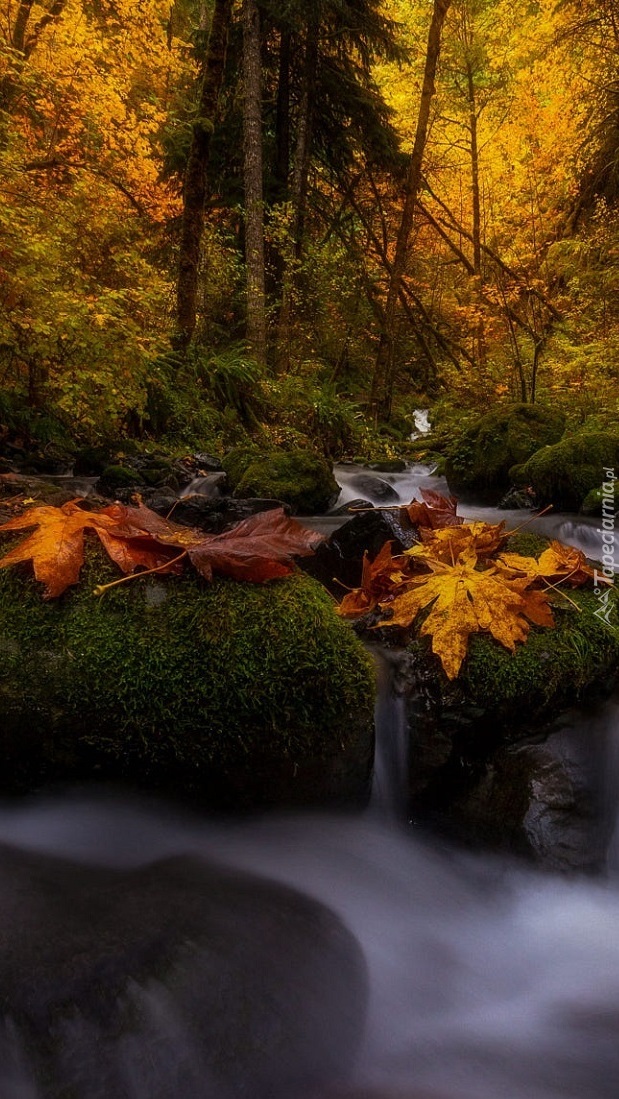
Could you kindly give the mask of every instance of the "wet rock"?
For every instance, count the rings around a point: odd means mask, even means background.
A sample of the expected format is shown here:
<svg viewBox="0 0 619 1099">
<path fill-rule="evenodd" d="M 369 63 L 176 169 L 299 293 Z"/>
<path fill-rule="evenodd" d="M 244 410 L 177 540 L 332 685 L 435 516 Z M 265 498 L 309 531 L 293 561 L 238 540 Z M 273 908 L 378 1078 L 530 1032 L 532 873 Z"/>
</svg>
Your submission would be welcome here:
<svg viewBox="0 0 619 1099">
<path fill-rule="evenodd" d="M 3 992 L 3 1024 L 0 1030 L 0 1073 L 4 1095 L 31 1094 L 47 1099 L 70 1094 L 73 1099 L 142 1095 L 170 1099 L 208 1094 L 213 1099 L 284 1099 L 346 1076 L 362 1034 L 367 996 L 366 966 L 358 944 L 337 917 L 319 903 L 287 887 L 214 867 L 194 857 L 177 857 L 134 870 L 96 868 L 4 846 L 0 848 L 0 976 Z"/>
<path fill-rule="evenodd" d="M 218 472 L 223 470 L 222 461 L 218 458 L 203 452 L 199 452 L 192 455 L 193 460 L 199 469 L 209 472 Z"/>
<path fill-rule="evenodd" d="M 340 599 L 342 594 L 342 584 L 348 587 L 360 586 L 363 556 L 366 550 L 370 559 L 374 558 L 386 541 L 392 541 L 394 554 L 418 542 L 417 530 L 407 518 L 401 519 L 399 509 L 384 511 L 373 509 L 357 515 L 334 532 L 326 543 L 318 547 L 315 556 L 299 562 L 302 568 L 317 579 Z"/>
<path fill-rule="evenodd" d="M 359 496 L 381 504 L 398 503 L 400 497 L 394 487 L 385 480 L 370 473 L 360 472 L 349 477 L 346 482 L 350 488 L 359 493 Z"/>
<path fill-rule="evenodd" d="M 581 725 L 554 731 L 541 743 L 521 743 L 501 748 L 490 757 L 480 781 L 462 798 L 455 801 L 449 813 L 453 827 L 465 833 L 470 841 L 506 848 L 531 856 L 551 869 L 578 872 L 599 870 L 603 866 L 609 838 L 609 823 L 604 812 L 604 775 L 608 746 Z"/>
<path fill-rule="evenodd" d="M 512 486 L 499 502 L 497 506 L 500 510 L 525 509 L 530 510 L 536 507 L 535 496 L 532 490 L 528 488 L 518 489 Z"/>
<path fill-rule="evenodd" d="M 404 472 L 407 467 L 406 461 L 402 459 L 386 459 L 378 461 L 366 463 L 367 469 L 377 472 L 391 473 Z"/>
</svg>

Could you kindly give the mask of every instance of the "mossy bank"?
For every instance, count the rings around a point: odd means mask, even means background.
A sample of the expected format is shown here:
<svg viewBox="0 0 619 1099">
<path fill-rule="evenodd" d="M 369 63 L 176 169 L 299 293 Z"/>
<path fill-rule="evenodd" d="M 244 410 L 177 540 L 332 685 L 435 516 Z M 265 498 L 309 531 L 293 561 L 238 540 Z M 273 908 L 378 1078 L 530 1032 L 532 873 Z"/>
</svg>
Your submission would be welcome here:
<svg viewBox="0 0 619 1099">
<path fill-rule="evenodd" d="M 0 713 L 2 722 L 1 783 L 4 788 L 26 788 L 45 780 L 95 776 L 132 781 L 193 796 L 207 806 L 280 805 L 361 801 L 366 790 L 372 759 L 374 678 L 372 661 L 348 627 L 336 617 L 330 597 L 311 579 L 299 574 L 261 586 L 217 579 L 210 586 L 198 577 L 136 579 L 95 599 L 93 587 L 117 576 L 99 551 L 89 552 L 81 584 L 56 601 L 43 602 L 39 587 L 26 571 L 0 570 Z"/>
</svg>

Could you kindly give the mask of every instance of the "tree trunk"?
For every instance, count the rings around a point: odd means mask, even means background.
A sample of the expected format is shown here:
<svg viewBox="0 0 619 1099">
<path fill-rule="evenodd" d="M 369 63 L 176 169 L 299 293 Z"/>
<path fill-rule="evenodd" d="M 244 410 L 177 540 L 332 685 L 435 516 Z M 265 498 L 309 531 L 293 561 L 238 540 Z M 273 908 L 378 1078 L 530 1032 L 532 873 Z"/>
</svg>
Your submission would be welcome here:
<svg viewBox="0 0 619 1099">
<path fill-rule="evenodd" d="M 381 337 L 373 377 L 370 402 L 374 418 L 388 418 L 391 412 L 394 378 L 394 343 L 397 305 L 406 265 L 408 246 L 413 224 L 414 210 L 420 186 L 423 160 L 429 125 L 431 104 L 435 91 L 435 79 L 441 43 L 442 30 L 451 0 L 434 0 L 433 9 L 427 44 L 424 74 L 414 145 L 407 173 L 404 203 L 389 282 L 385 311 L 385 324 Z"/>
<path fill-rule="evenodd" d="M 275 152 L 273 164 L 273 179 L 268 205 L 274 207 L 287 202 L 289 194 L 290 154 L 290 89 L 292 34 L 290 30 L 286 28 L 281 31 L 280 37 L 278 77 L 275 125 Z M 281 302 L 285 269 L 285 257 L 280 243 L 276 240 L 267 241 L 265 243 L 266 290 L 269 303 L 279 306 Z"/>
<path fill-rule="evenodd" d="M 262 146 L 262 99 L 261 76 L 260 23 L 256 0 L 243 0 L 243 70 L 244 100 L 243 123 L 246 263 L 247 281 L 247 338 L 252 351 L 258 363 L 265 366 L 267 345 L 266 330 L 263 185 Z"/>
<path fill-rule="evenodd" d="M 470 61 L 467 61 L 467 93 L 469 112 L 471 171 L 472 219 L 473 255 L 473 264 L 476 276 L 481 274 L 481 211 L 479 161 L 476 94 L 473 71 Z"/>
<path fill-rule="evenodd" d="M 220 93 L 223 81 L 229 29 L 231 20 L 232 0 L 216 0 L 204 63 L 198 114 L 193 127 L 193 135 L 185 177 L 177 291 L 177 327 L 176 344 L 183 350 L 189 346 L 196 329 L 199 261 L 204 224 L 204 211 L 211 138 L 214 129 Z"/>
<path fill-rule="evenodd" d="M 292 213 L 291 236 L 293 247 L 293 256 L 289 260 L 283 277 L 282 296 L 277 329 L 277 355 L 278 369 L 284 373 L 288 368 L 290 357 L 290 338 L 296 265 L 301 257 L 304 221 L 305 217 L 315 101 L 319 30 L 317 18 L 311 17 L 306 34 L 303 87 L 298 116 L 295 152 L 292 181 Z"/>
<path fill-rule="evenodd" d="M 0 110 L 9 114 L 19 88 L 19 74 L 22 66 L 29 58 L 39 41 L 41 34 L 48 25 L 59 20 L 63 12 L 67 0 L 54 0 L 50 7 L 41 14 L 33 28 L 29 26 L 35 0 L 21 0 L 16 13 L 10 42 L 15 58 L 9 70 L 0 81 Z"/>
</svg>

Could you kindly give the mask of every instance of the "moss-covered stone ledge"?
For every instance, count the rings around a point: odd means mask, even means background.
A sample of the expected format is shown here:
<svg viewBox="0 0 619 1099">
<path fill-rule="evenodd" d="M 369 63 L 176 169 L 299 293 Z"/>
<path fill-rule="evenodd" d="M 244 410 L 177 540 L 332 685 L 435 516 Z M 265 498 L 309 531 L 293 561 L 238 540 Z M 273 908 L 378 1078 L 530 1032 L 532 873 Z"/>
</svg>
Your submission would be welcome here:
<svg viewBox="0 0 619 1099">
<path fill-rule="evenodd" d="M 321 456 L 309 451 L 297 449 L 288 451 L 273 449 L 263 452 L 251 447 L 237 447 L 225 456 L 222 464 L 236 497 L 253 497 L 280 500 L 288 504 L 294 514 L 322 514 L 337 499 L 340 489 L 334 478 L 330 464 Z"/>
<path fill-rule="evenodd" d="M 27 789 L 43 781 L 92 777 L 127 780 L 197 798 L 208 807 L 361 802 L 365 796 L 372 763 L 374 674 L 371 658 L 349 628 L 336 617 L 331 599 L 317 583 L 299 574 L 263 585 L 217 580 L 210 586 L 198 577 L 137 579 L 94 598 L 93 587 L 118 576 L 99 551 L 89 552 L 82 582 L 58 600 L 45 603 L 28 571 L 0 570 L 0 789 Z"/>
<path fill-rule="evenodd" d="M 564 430 L 565 418 L 561 412 L 544 406 L 523 404 L 500 406 L 484 414 L 461 430 L 446 448 L 445 474 L 451 491 L 461 498 L 468 496 L 477 499 L 481 497 L 497 501 L 511 484 L 510 471 L 515 464 L 524 462 L 541 447 L 558 442 Z"/>
</svg>

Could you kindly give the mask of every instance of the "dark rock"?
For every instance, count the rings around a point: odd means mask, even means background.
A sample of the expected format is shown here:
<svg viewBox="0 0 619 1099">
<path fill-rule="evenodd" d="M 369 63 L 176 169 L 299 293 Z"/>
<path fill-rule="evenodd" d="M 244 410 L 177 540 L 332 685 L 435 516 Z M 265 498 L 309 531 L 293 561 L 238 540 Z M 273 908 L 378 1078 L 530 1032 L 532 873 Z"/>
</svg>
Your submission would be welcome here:
<svg viewBox="0 0 619 1099">
<path fill-rule="evenodd" d="M 522 509 L 526 509 L 530 510 L 536 507 L 535 495 L 530 488 L 518 489 L 512 486 L 497 504 L 498 508 L 502 510 Z"/>
<path fill-rule="evenodd" d="M 402 459 L 385 459 L 380 461 L 368 462 L 366 468 L 373 471 L 378 472 L 391 473 L 404 472 L 407 467 L 406 461 Z"/>
<path fill-rule="evenodd" d="M 177 857 L 130 871 L 93 867 L 6 847 L 0 848 L 0 966 L 4 1023 L 0 1035 L 0 1074 L 16 1076 L 25 1095 L 36 1084 L 36 1095 L 49 1099 L 71 1094 L 72 1099 L 145 1095 L 164 1099 L 208 1095 L 214 1099 L 285 1099 L 346 1076 L 362 1035 L 367 996 L 366 966 L 359 946 L 340 920 L 323 905 L 284 886 L 215 867 L 191 856 Z"/>
<path fill-rule="evenodd" d="M 581 872 L 598 870 L 603 866 L 609 838 L 609 822 L 604 810 L 604 777 L 609 748 L 589 727 L 583 728 L 581 715 L 579 724 L 552 732 L 541 743 L 530 742 L 504 746 L 491 755 L 480 779 L 467 794 L 454 802 L 449 811 L 449 819 L 455 830 L 473 842 L 505 848 L 531 856 L 551 869 Z"/>
<path fill-rule="evenodd" d="M 374 503 L 383 504 L 398 503 L 399 497 L 393 486 L 383 479 L 368 473 L 361 472 L 348 478 L 348 486 L 358 493 L 360 497 L 369 499 Z"/>
<path fill-rule="evenodd" d="M 199 469 L 209 472 L 220 472 L 223 468 L 222 463 L 220 459 L 211 455 L 201 452 L 199 452 L 192 455 L 193 460 Z"/>
<path fill-rule="evenodd" d="M 317 579 L 340 599 L 342 594 L 342 584 L 347 587 L 358 587 L 361 581 L 362 563 L 365 551 L 372 560 L 387 541 L 392 541 L 394 554 L 410 547 L 418 541 L 416 529 L 408 520 L 401 520 L 399 510 L 387 511 L 374 509 L 357 515 L 334 532 L 328 541 L 318 547 L 314 557 L 298 561 L 302 568 Z"/>
</svg>

